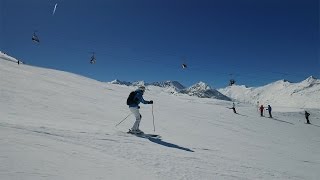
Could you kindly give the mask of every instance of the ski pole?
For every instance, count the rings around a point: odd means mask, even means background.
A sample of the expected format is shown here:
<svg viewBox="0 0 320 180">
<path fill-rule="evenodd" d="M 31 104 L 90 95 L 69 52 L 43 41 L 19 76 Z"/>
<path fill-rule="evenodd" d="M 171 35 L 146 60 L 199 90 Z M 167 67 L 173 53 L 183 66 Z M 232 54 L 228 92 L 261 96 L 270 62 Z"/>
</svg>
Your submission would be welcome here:
<svg viewBox="0 0 320 180">
<path fill-rule="evenodd" d="M 155 131 L 155 127 L 154 118 L 153 107 L 153 103 L 152 106 L 152 111 L 153 121 L 154 133 Z"/>
<path fill-rule="evenodd" d="M 129 117 L 132 113 L 132 112 L 128 115 L 122 120 L 117 124 L 116 123 L 115 127 L 119 125 L 120 124 Z"/>
</svg>

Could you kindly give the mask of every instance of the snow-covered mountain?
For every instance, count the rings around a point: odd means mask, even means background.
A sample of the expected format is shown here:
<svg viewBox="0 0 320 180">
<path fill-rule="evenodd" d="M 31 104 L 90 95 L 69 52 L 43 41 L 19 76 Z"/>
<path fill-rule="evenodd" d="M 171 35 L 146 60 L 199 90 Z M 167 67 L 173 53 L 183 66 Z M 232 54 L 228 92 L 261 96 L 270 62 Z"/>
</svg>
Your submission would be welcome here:
<svg viewBox="0 0 320 180">
<path fill-rule="evenodd" d="M 186 87 L 183 86 L 183 85 L 176 81 L 166 81 L 162 82 L 156 82 L 148 84 L 151 85 L 161 87 L 168 88 L 168 87 L 172 88 L 178 92 Z"/>
<path fill-rule="evenodd" d="M 124 85 L 129 86 L 133 84 L 131 82 L 123 81 L 117 79 L 115 80 L 114 80 L 108 83 L 113 84 Z"/>
<path fill-rule="evenodd" d="M 176 81 L 152 82 L 154 83 L 145 83 L 142 81 L 132 83 L 118 80 L 115 80 L 110 82 L 112 84 L 117 84 L 129 86 L 145 85 L 146 86 L 155 86 L 163 88 L 165 92 L 168 92 L 172 94 L 176 94 L 180 93 L 182 94 L 186 94 L 190 96 L 195 96 L 201 98 L 211 98 L 229 101 L 232 99 L 228 97 L 216 90 L 211 88 L 207 83 L 201 82 L 195 84 L 188 88 L 185 88 L 183 85 Z"/>
<path fill-rule="evenodd" d="M 229 101 L 231 100 L 230 98 L 224 95 L 218 91 L 214 89 L 213 89 L 207 84 L 203 82 L 198 82 L 200 83 L 195 84 L 192 86 L 186 89 L 180 91 L 180 93 L 188 94 L 188 95 L 192 96 L 196 96 L 202 98 L 212 98 Z"/>
<path fill-rule="evenodd" d="M 305 108 L 320 108 L 320 80 L 311 76 L 301 82 L 297 83 L 292 83 L 285 80 L 280 80 L 261 87 L 255 87 L 257 88 L 250 87 L 250 88 L 243 86 L 235 85 L 224 88 L 218 90 L 222 93 L 227 96 L 242 102 L 245 102 L 253 104 L 257 104 L 258 100 L 260 104 L 268 105 L 266 104 L 281 106 L 285 106 Z"/>
<path fill-rule="evenodd" d="M 115 80 L 114 80 L 110 82 L 107 83 L 114 84 L 122 85 L 131 86 L 135 86 L 146 85 L 144 81 L 138 81 L 132 82 L 122 81 L 117 79 Z"/>
<path fill-rule="evenodd" d="M 118 80 L 114 80 L 108 83 L 115 84 L 130 86 L 137 86 L 142 85 L 149 86 L 151 85 L 166 88 L 171 88 L 176 91 L 179 92 L 180 90 L 186 88 L 183 85 L 176 81 L 165 81 L 161 82 L 145 83 L 144 81 L 130 82 L 122 81 Z"/>
<path fill-rule="evenodd" d="M 142 120 L 139 128 L 147 133 L 161 134 L 161 138 L 140 138 L 126 133 L 132 126 L 135 120 L 125 102 L 129 93 L 134 87 L 101 82 L 68 72 L 17 64 L 0 58 L 0 180 L 18 180 L 22 179 L 43 180 L 69 179 L 86 180 L 91 179 L 136 180 L 147 179 L 157 180 L 188 179 L 192 180 L 207 179 L 266 179 L 317 180 L 320 176 L 320 130 L 320 109 L 310 109 L 310 125 L 303 124 L 304 116 L 302 109 L 289 107 L 284 108 L 273 106 L 273 118 L 260 117 L 253 105 L 240 103 L 236 106 L 238 114 L 234 114 L 229 108 L 232 102 L 208 98 L 201 98 L 184 95 L 174 96 L 163 92 L 165 88 L 150 85 L 144 96 L 146 100 L 153 100 L 154 104 L 141 105 Z M 204 84 L 199 89 L 210 90 Z M 309 87 L 308 83 L 299 87 Z M 318 85 L 312 85 L 312 89 Z M 304 90 L 293 94 L 304 92 Z"/>
<path fill-rule="evenodd" d="M 171 94 L 175 94 L 179 93 L 181 87 L 183 89 L 184 87 L 179 82 L 175 81 L 168 81 L 160 82 L 146 83 L 143 81 L 129 82 L 117 80 L 115 80 L 107 83 L 111 84 L 115 84 L 129 86 L 136 88 L 141 85 L 143 85 L 147 87 L 148 90 L 149 88 L 150 87 L 155 86 L 161 88 L 162 88 L 162 92 L 165 92 Z"/>
</svg>

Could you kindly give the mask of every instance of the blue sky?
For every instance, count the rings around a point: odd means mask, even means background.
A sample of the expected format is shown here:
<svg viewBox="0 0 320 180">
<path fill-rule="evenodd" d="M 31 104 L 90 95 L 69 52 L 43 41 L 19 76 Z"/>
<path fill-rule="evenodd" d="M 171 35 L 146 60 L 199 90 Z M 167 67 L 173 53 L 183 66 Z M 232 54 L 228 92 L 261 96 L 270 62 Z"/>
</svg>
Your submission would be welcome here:
<svg viewBox="0 0 320 180">
<path fill-rule="evenodd" d="M 187 87 L 202 80 L 215 88 L 226 87 L 230 78 L 234 78 L 238 84 L 250 86 L 261 86 L 277 80 L 284 79 L 294 82 L 300 81 L 311 75 L 319 77 L 320 68 L 319 53 L 319 0 L 167 0 L 84 0 L 80 1 L 70 0 L 0 0 L 0 15 L 1 50 L 32 65 L 51 68 L 80 74 L 101 81 L 110 81 L 116 79 L 131 81 L 143 80 L 147 82 L 170 80 L 177 80 Z M 39 35 L 40 44 L 36 44 L 30 40 L 34 31 Z M 95 52 L 97 63 L 93 65 L 89 64 L 91 52 Z M 53 7 L 58 2 L 56 13 L 52 15 Z M 186 63 L 189 67 L 182 70 L 181 63 Z"/>
</svg>

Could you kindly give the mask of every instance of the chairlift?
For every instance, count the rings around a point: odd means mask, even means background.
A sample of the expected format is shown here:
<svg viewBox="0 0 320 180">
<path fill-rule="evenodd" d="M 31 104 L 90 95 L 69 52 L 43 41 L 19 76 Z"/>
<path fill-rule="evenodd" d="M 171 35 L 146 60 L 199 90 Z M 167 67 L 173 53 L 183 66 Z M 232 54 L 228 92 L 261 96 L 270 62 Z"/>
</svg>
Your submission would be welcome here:
<svg viewBox="0 0 320 180">
<path fill-rule="evenodd" d="M 234 78 L 234 74 L 232 73 L 228 74 L 230 75 L 229 86 L 231 86 L 235 84 L 236 82 Z"/>
<path fill-rule="evenodd" d="M 187 67 L 187 61 L 186 63 L 187 59 L 186 56 L 182 56 L 181 58 L 182 60 L 182 64 L 181 64 L 183 69 L 186 69 Z"/>
<path fill-rule="evenodd" d="M 34 33 L 32 37 L 32 41 L 38 43 L 40 43 L 40 41 L 38 37 L 34 31 Z"/>
<path fill-rule="evenodd" d="M 90 64 L 95 64 L 96 62 L 95 53 L 93 51 L 93 55 L 91 57 Z"/>
<path fill-rule="evenodd" d="M 236 81 L 234 79 L 230 79 L 229 86 L 230 86 L 234 85 Z"/>
</svg>

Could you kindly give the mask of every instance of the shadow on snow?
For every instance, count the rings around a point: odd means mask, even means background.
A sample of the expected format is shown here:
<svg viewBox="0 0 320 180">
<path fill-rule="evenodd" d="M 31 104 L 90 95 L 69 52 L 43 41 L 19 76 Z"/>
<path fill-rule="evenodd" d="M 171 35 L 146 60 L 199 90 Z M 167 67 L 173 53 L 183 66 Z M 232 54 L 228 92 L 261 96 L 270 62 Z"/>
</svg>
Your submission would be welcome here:
<svg viewBox="0 0 320 180">
<path fill-rule="evenodd" d="M 187 151 L 190 152 L 194 152 L 194 151 L 188 148 L 183 147 L 179 146 L 178 145 L 163 141 L 163 140 L 158 138 L 148 137 L 148 140 L 154 143 L 162 145 L 167 147 L 174 148 Z"/>
<path fill-rule="evenodd" d="M 294 125 L 293 123 L 287 121 L 281 120 L 274 118 L 269 118 L 272 119 L 276 121 L 282 122 Z"/>
<path fill-rule="evenodd" d="M 320 127 L 319 125 L 316 125 L 311 123 L 310 125 L 317 126 L 315 127 Z"/>
<path fill-rule="evenodd" d="M 243 116 L 247 117 L 249 116 L 241 114 L 239 113 L 234 113 L 241 116 Z"/>
</svg>

